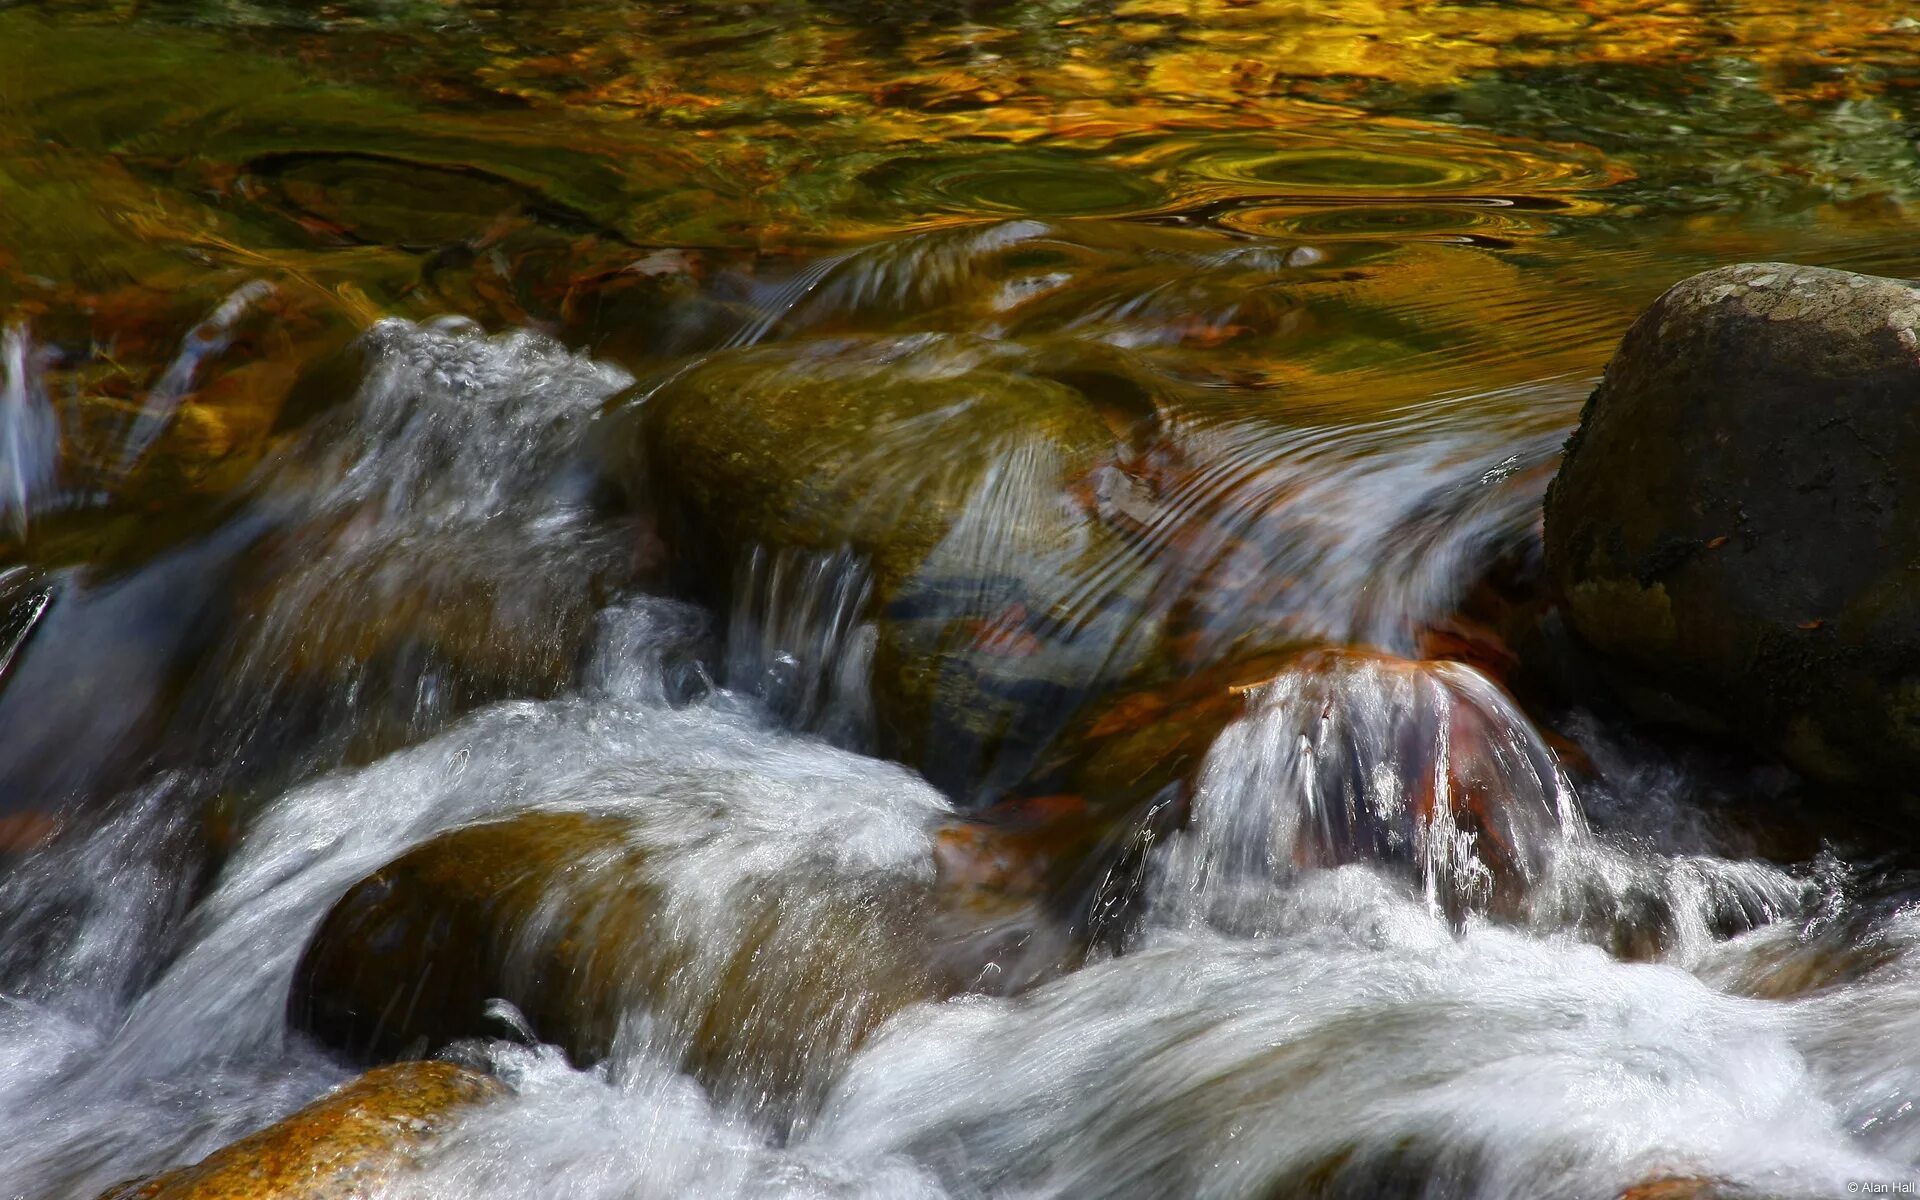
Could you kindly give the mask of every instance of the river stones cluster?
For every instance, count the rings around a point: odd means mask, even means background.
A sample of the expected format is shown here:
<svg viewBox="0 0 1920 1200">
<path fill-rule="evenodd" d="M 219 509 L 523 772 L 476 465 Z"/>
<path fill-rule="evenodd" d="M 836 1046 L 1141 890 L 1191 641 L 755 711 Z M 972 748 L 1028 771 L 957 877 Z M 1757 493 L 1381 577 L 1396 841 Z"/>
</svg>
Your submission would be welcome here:
<svg viewBox="0 0 1920 1200">
<path fill-rule="evenodd" d="M 116 1186 L 97 1200 L 342 1200 L 363 1195 L 411 1168 L 418 1153 L 457 1122 L 463 1111 L 505 1095 L 506 1088 L 489 1077 L 445 1062 L 405 1062 L 373 1069 L 267 1128 L 224 1147 L 195 1164 Z"/>
<path fill-rule="evenodd" d="M 1738 737 L 1821 781 L 1913 793 L 1920 748 L 1920 479 L 1920 289 L 1901 281 L 1804 266 L 1748 263 L 1693 276 L 1666 292 L 1630 328 L 1584 413 L 1546 502 L 1546 559 L 1570 626 L 1609 665 L 1621 697 L 1646 717 Z"/>
</svg>

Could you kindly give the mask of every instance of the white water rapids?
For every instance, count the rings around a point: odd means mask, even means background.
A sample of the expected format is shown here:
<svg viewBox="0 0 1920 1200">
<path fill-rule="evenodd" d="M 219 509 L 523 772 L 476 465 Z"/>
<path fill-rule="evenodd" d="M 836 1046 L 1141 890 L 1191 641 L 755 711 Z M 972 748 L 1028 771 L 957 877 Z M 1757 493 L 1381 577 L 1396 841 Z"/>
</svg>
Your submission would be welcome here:
<svg viewBox="0 0 1920 1200">
<path fill-rule="evenodd" d="M 906 1006 L 854 1049 L 809 1057 L 803 1111 L 773 1115 L 746 1098 L 716 1096 L 678 1068 L 672 1011 L 634 1011 L 611 1060 L 585 1069 L 511 1034 L 470 1050 L 512 1086 L 512 1096 L 472 1111 L 378 1195 L 477 1200 L 499 1197 L 1613 1197 L 1648 1180 L 1711 1178 L 1729 1195 L 1824 1197 L 1920 1177 L 1920 910 L 1877 899 L 1865 872 L 1828 859 L 1792 870 L 1738 857 L 1681 817 L 1693 802 L 1684 779 L 1619 771 L 1590 828 L 1539 732 L 1475 670 L 1414 681 L 1358 661 L 1266 685 L 1207 755 L 1187 824 L 1152 847 L 1119 945 L 1007 995 L 995 988 Z M 355 717 L 352 677 L 306 746 L 300 782 L 272 782 L 209 880 L 189 825 L 232 776 L 224 763 L 181 761 L 132 785 L 99 819 L 23 859 L 0 882 L 0 1197 L 90 1197 L 117 1181 L 195 1159 L 301 1105 L 353 1072 L 286 1022 L 294 962 L 329 909 L 357 880 L 441 831 L 532 809 L 620 815 L 645 839 L 677 938 L 715 952 L 767 937 L 778 955 L 805 956 L 815 915 L 849 894 L 913 896 L 933 878 L 935 833 L 952 808 L 913 772 L 804 734 L 843 693 L 859 584 L 795 559 L 750 562 L 769 600 L 743 602 L 731 652 L 715 654 L 709 616 L 632 584 L 580 625 L 587 653 L 557 694 L 534 695 L 509 654 L 500 698 L 461 716 L 439 700 L 451 670 L 431 656 L 393 668 L 414 683 L 400 746 L 363 763 L 333 749 Z M 216 669 L 246 682 L 299 655 L 298 615 L 339 623 L 398 597 L 409 563 L 446 594 L 486 586 L 495 622 L 531 624 L 555 590 L 584 590 L 616 537 L 577 504 L 555 451 L 624 380 L 544 340 L 385 324 L 359 416 L 371 434 L 261 502 L 336 533 L 285 571 L 278 598 Z M 1492 904 L 1492 875 L 1446 821 L 1409 824 L 1415 803 L 1389 779 L 1432 706 L 1458 704 L 1484 725 L 1483 762 L 1451 743 L 1425 749 L 1436 786 L 1491 771 L 1525 800 L 1502 838 L 1527 886 L 1515 904 Z M 1416 442 L 1372 458 L 1364 477 L 1415 505 L 1464 460 L 1457 443 L 1430 454 Z M 1357 506 L 1317 517 L 1363 557 L 1408 513 Z M 52 626 L 0 657 L 5 700 L 20 705 Z M 1429 600 L 1459 531 L 1428 537 L 1403 586 Z M 1313 764 L 1331 752 L 1357 756 L 1378 785 L 1335 796 Z M 1312 546 L 1331 606 L 1358 563 Z M 1291 494 L 1318 506 L 1337 463 Z M 1463 506 L 1461 520 L 1509 515 L 1491 501 Z M 1286 442 L 1263 447 L 1278 473 Z"/>
</svg>

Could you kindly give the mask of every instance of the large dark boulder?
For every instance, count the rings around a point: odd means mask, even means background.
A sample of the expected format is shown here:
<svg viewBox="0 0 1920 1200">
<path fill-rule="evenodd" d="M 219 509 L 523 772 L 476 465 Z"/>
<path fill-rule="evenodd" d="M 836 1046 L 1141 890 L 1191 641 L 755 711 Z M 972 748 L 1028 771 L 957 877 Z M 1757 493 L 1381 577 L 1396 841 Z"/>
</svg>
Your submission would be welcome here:
<svg viewBox="0 0 1920 1200">
<path fill-rule="evenodd" d="M 1610 666 L 1628 703 L 1648 717 L 1739 735 L 1819 779 L 1846 784 L 1892 784 L 1908 790 L 1920 764 L 1920 289 L 1901 281 L 1785 264 L 1746 264 L 1701 274 L 1675 285 L 1634 323 L 1589 402 L 1546 503 L 1546 560 L 1571 626 Z"/>
</svg>

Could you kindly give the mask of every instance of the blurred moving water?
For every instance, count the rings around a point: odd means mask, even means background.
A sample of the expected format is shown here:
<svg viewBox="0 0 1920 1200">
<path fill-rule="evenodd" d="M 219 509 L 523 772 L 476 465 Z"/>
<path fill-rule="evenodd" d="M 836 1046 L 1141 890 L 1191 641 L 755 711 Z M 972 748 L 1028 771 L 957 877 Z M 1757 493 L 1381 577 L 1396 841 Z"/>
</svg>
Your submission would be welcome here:
<svg viewBox="0 0 1920 1200">
<path fill-rule="evenodd" d="M 1914 277 L 1920 23 L 1896 4 L 1568 3 L 749 0 L 718 4 L 50 0 L 0 5 L 0 1196 L 77 1197 L 202 1157 L 352 1076 L 350 1050 L 300 1014 L 301 956 L 355 885 L 450 832 L 538 813 L 589 818 L 621 833 L 553 874 L 493 944 L 452 947 L 536 979 L 573 903 L 612 923 L 597 1053 L 579 1053 L 524 995 L 451 1049 L 512 1087 L 363 1194 L 448 1197 L 857 1196 L 1824 1197 L 1920 1179 L 1920 865 L 1897 815 L 1828 813 L 1777 767 L 1629 729 L 1538 613 L 1539 500 L 1586 392 L 1632 314 L 1684 274 L 1722 262 L 1774 258 Z"/>
</svg>

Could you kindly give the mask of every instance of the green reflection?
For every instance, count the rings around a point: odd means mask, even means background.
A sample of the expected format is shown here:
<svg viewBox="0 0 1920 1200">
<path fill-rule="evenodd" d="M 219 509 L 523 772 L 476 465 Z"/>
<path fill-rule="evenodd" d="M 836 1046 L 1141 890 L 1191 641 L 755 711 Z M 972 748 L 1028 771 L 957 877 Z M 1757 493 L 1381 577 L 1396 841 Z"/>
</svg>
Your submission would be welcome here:
<svg viewBox="0 0 1920 1200">
<path fill-rule="evenodd" d="M 1451 163 L 1400 156 L 1330 151 L 1304 151 L 1274 156 L 1245 164 L 1245 174 L 1250 179 L 1282 185 L 1364 189 L 1384 189 L 1462 187 L 1487 177 L 1466 161 Z"/>
<path fill-rule="evenodd" d="M 866 173 L 861 181 L 877 201 L 891 208 L 979 215 L 1010 214 L 1049 217 L 1104 215 L 1149 210 L 1166 202 L 1166 193 L 1152 181 L 1099 163 L 1040 153 L 969 156 L 953 162 L 930 157 L 893 161 Z"/>
</svg>

